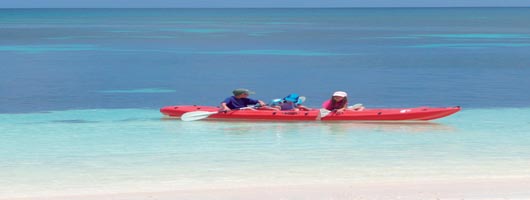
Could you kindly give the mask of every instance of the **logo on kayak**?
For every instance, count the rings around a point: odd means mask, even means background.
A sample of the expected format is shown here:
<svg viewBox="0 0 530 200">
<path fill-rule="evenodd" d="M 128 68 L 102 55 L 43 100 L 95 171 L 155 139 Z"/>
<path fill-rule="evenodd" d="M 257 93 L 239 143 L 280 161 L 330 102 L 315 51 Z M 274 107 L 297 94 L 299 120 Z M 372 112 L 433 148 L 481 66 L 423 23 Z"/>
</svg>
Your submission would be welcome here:
<svg viewBox="0 0 530 200">
<path fill-rule="evenodd" d="M 411 110 L 409 109 L 404 109 L 400 111 L 400 113 L 404 113 L 411 112 Z"/>
<path fill-rule="evenodd" d="M 297 115 L 298 112 L 281 112 L 285 115 Z"/>
</svg>

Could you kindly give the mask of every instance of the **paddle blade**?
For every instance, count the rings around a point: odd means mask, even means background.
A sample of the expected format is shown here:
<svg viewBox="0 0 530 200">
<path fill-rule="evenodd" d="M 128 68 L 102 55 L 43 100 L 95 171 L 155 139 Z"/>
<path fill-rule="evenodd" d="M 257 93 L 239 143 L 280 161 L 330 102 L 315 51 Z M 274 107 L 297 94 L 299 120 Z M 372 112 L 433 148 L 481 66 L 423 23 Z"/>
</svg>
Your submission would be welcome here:
<svg viewBox="0 0 530 200">
<path fill-rule="evenodd" d="M 363 104 L 359 103 L 356 104 L 351 106 L 348 106 L 348 109 L 355 110 L 363 107 Z"/>
<path fill-rule="evenodd" d="M 185 113 L 181 116 L 181 120 L 184 121 L 193 121 L 203 119 L 208 117 L 211 115 L 216 114 L 219 112 L 201 111 L 194 111 Z"/>
<path fill-rule="evenodd" d="M 326 116 L 330 113 L 332 112 L 326 109 L 322 108 L 318 111 L 320 111 L 320 118 L 322 118 Z"/>
</svg>

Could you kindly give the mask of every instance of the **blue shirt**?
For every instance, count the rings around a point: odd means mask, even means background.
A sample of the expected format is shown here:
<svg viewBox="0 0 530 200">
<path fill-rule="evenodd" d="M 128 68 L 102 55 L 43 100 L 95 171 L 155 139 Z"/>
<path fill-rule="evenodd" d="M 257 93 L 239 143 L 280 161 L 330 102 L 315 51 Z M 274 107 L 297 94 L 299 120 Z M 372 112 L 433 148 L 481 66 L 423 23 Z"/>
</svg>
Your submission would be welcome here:
<svg viewBox="0 0 530 200">
<path fill-rule="evenodd" d="M 250 105 L 254 105 L 258 103 L 259 103 L 259 101 L 254 99 L 246 98 L 239 98 L 239 99 L 234 96 L 232 96 L 227 98 L 222 102 L 225 103 L 226 103 L 227 107 L 231 109 L 237 109 L 249 106 Z"/>
</svg>

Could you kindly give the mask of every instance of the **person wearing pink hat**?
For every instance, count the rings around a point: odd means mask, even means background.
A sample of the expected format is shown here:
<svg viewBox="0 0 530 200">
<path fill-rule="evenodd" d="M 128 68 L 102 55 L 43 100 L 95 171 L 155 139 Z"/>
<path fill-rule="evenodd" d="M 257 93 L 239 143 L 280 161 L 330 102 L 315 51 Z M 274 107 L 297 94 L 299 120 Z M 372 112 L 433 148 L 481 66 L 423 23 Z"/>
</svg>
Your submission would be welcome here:
<svg viewBox="0 0 530 200">
<path fill-rule="evenodd" d="M 322 107 L 328 110 L 338 112 L 336 113 L 341 113 L 345 110 L 347 109 L 348 105 L 347 93 L 343 91 L 337 91 L 333 93 L 332 97 L 324 102 L 323 101 Z"/>
</svg>

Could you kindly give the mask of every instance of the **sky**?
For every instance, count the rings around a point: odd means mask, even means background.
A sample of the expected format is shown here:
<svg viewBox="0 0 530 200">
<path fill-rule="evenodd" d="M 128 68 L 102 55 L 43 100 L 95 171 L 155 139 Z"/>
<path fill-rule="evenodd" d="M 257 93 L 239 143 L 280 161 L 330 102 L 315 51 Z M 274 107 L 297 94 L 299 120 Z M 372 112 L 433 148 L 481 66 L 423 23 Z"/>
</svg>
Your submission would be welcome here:
<svg viewBox="0 0 530 200">
<path fill-rule="evenodd" d="M 0 0 L 0 8 L 272 8 L 285 7 L 289 8 L 294 7 L 530 7 L 530 0 Z"/>
</svg>

